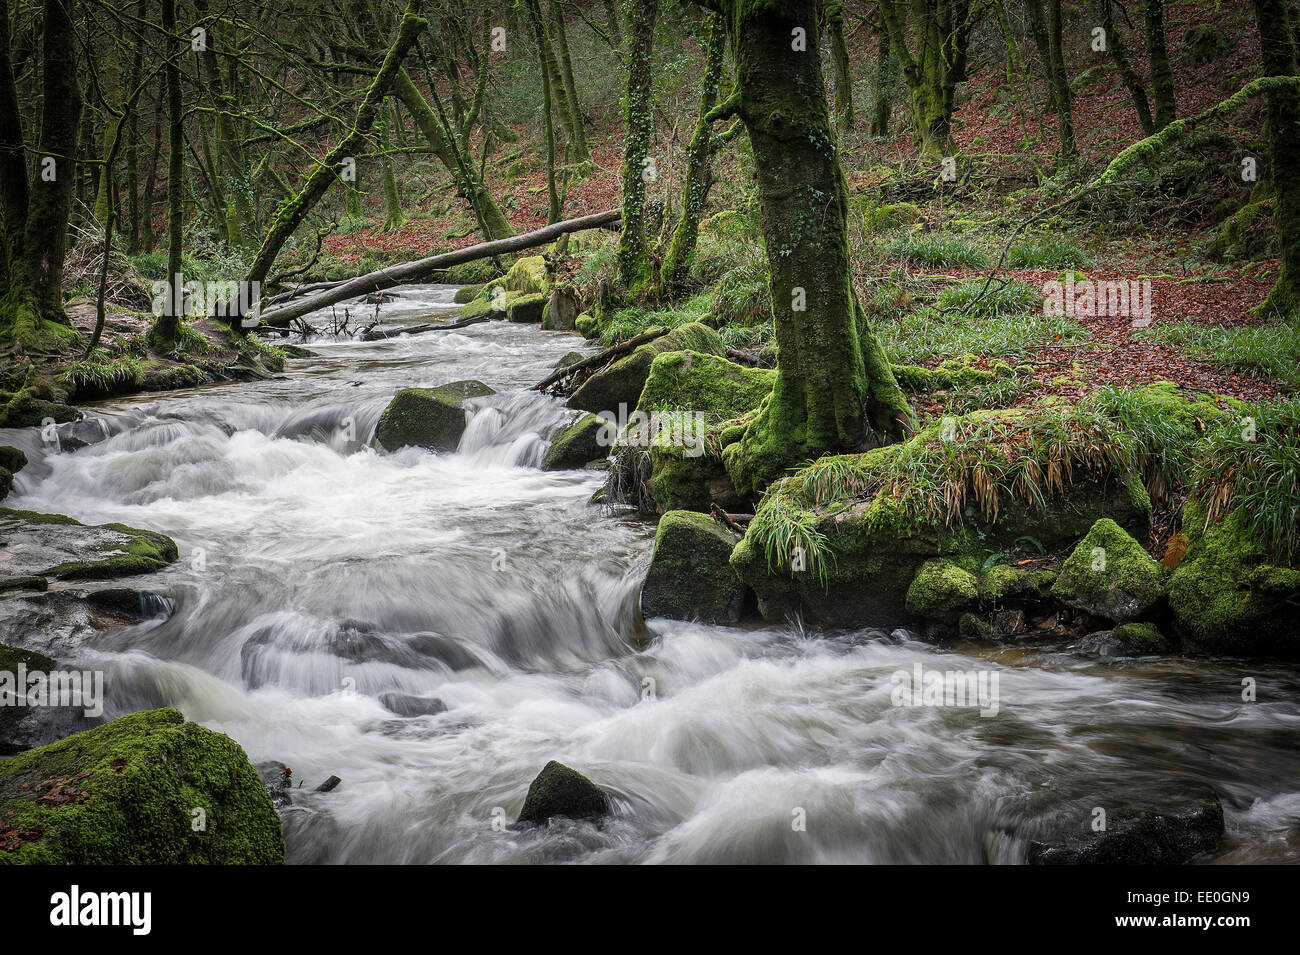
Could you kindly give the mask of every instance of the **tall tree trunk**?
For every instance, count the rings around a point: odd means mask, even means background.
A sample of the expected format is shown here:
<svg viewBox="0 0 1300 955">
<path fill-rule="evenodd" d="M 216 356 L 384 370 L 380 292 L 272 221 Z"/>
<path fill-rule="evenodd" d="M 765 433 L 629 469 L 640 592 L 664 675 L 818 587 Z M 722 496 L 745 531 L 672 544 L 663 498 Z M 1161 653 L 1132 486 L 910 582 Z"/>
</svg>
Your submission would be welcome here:
<svg viewBox="0 0 1300 955">
<path fill-rule="evenodd" d="M 882 349 L 869 327 L 853 286 L 848 243 L 848 194 L 831 128 L 817 44 L 815 0 L 720 0 L 719 5 L 728 24 L 740 93 L 739 110 L 753 149 L 778 347 L 778 372 L 775 387 L 742 437 L 724 450 L 724 464 L 738 492 L 752 500 L 791 466 L 825 452 L 861 451 L 902 437 L 915 421 Z M 806 50 L 791 49 L 795 29 L 807 31 Z"/>
<path fill-rule="evenodd" d="M 1256 313 L 1268 317 L 1293 316 L 1300 311 L 1300 183 L 1296 180 L 1295 171 L 1300 168 L 1300 94 L 1293 89 L 1268 93 L 1267 118 L 1267 133 L 1269 144 L 1269 172 L 1273 187 L 1272 222 L 1280 246 L 1280 272 L 1266 299 L 1255 309 Z M 1289 12 L 1285 0 L 1254 0 L 1254 8 L 1261 39 L 1262 64 L 1265 75 L 1292 76 L 1297 73 L 1297 58 Z"/>
<path fill-rule="evenodd" d="M 216 46 L 216 22 L 208 26 L 205 47 L 199 58 L 205 85 L 213 98 L 216 109 L 215 128 L 217 139 L 216 155 L 211 163 L 224 206 L 226 237 L 232 247 L 250 245 L 249 228 L 252 224 L 253 216 L 247 166 L 235 119 L 235 104 L 219 65 Z M 208 18 L 208 0 L 193 0 L 200 19 Z M 232 56 L 232 63 L 238 59 Z"/>
<path fill-rule="evenodd" d="M 162 137 L 162 119 L 166 96 L 166 83 L 159 83 L 159 92 L 155 107 L 152 127 L 153 135 L 149 162 L 143 194 L 142 225 L 142 249 L 146 252 L 154 251 L 156 240 L 153 217 L 154 213 L 158 163 L 161 155 Z"/>
<path fill-rule="evenodd" d="M 635 296 L 654 280 L 646 233 L 645 212 L 647 185 L 657 174 L 650 152 L 653 139 L 652 84 L 652 60 L 655 23 L 658 11 L 658 0 L 627 0 L 624 16 L 628 31 L 629 63 L 624 102 L 626 131 L 622 177 L 622 228 L 619 252 L 621 278 L 628 291 Z"/>
<path fill-rule="evenodd" d="M 107 222 L 112 199 L 111 176 L 106 164 L 110 145 L 117 137 L 122 118 L 113 114 L 112 110 L 120 109 L 122 97 L 121 77 L 115 45 L 110 42 L 106 46 L 100 69 L 100 86 L 105 105 L 103 121 L 101 157 L 103 164 L 100 170 L 98 187 L 93 210 L 95 221 L 102 226 Z"/>
<path fill-rule="evenodd" d="M 264 280 L 284 244 L 295 231 L 309 212 L 338 178 L 338 169 L 345 158 L 354 156 L 364 144 L 385 98 L 401 70 L 401 64 L 428 22 L 414 13 L 418 0 L 412 0 L 402 18 L 396 36 L 372 82 L 367 88 L 352 128 L 313 169 L 302 188 L 284 204 L 271 224 L 245 279 L 250 285 Z"/>
<path fill-rule="evenodd" d="M 1051 58 L 1051 75 L 1054 86 L 1053 98 L 1055 103 L 1058 120 L 1058 133 L 1061 157 L 1068 161 L 1074 159 L 1077 154 L 1072 121 L 1072 97 L 1063 49 L 1063 17 L 1061 0 L 1048 0 L 1048 14 L 1049 46 Z"/>
<path fill-rule="evenodd" d="M 914 5 L 916 16 L 917 50 L 915 54 L 909 49 L 905 9 L 900 0 L 879 0 L 879 11 L 889 37 L 891 51 L 898 61 L 909 90 L 912 113 L 913 137 L 919 155 L 933 160 L 952 152 L 951 121 L 955 106 L 956 85 L 965 78 L 966 50 L 969 33 L 967 0 L 923 0 Z"/>
<path fill-rule="evenodd" d="M 415 85 L 406 70 L 398 70 L 393 86 L 393 93 L 411 116 L 416 126 L 432 150 L 458 185 L 482 226 L 485 239 L 489 240 L 509 237 L 513 232 L 509 222 L 491 196 L 469 157 L 464 154 L 459 143 L 451 137 L 452 131 L 444 129 L 424 96 Z"/>
<path fill-rule="evenodd" d="M 1162 129 L 1176 119 L 1176 109 L 1173 78 L 1165 37 L 1163 12 L 1165 0 L 1145 0 L 1144 10 L 1146 45 L 1151 65 L 1152 81 L 1155 114 L 1154 119 L 1156 130 Z"/>
<path fill-rule="evenodd" d="M 850 60 L 844 33 L 842 0 L 825 0 L 825 17 L 835 75 L 834 84 L 836 126 L 842 137 L 853 130 L 855 122 Z"/>
<path fill-rule="evenodd" d="M 41 125 L 37 145 L 36 173 L 26 193 L 21 239 L 9 237 L 11 252 L 7 266 L 7 286 L 0 304 L 0 339 L 17 341 L 28 347 L 60 347 L 78 340 L 62 307 L 62 280 L 71 203 L 76 183 L 76 155 L 82 103 L 77 77 L 77 45 L 73 23 L 75 0 L 44 0 Z M 0 138 L 9 139 L 16 131 L 18 144 L 22 142 L 22 124 L 16 97 L 5 103 L 7 85 L 12 90 L 12 71 L 8 81 L 0 81 Z M 19 198 L 20 186 L 7 182 L 3 189 L 6 222 L 16 221 L 23 208 L 9 204 Z M 11 71 L 7 53 L 4 66 Z"/>
<path fill-rule="evenodd" d="M 1113 12 L 1113 0 L 1101 0 L 1101 21 L 1107 40 L 1108 48 L 1125 85 L 1129 90 L 1145 138 L 1156 131 L 1145 87 L 1143 81 L 1133 66 L 1122 38 L 1115 24 Z"/>
<path fill-rule="evenodd" d="M 617 43 L 621 43 L 622 39 L 622 32 L 619 15 L 618 4 L 618 0 L 603 0 L 607 23 L 610 33 L 610 37 Z"/>
<path fill-rule="evenodd" d="M 577 93 L 564 18 L 563 7 L 555 0 L 550 0 L 549 7 L 551 31 L 556 39 L 559 52 L 559 61 L 563 82 L 563 96 L 574 126 L 575 140 L 577 148 L 573 155 L 577 163 L 589 160 L 590 152 L 584 129 L 584 119 Z"/>
<path fill-rule="evenodd" d="M 876 137 L 884 137 L 888 135 L 891 112 L 891 97 L 893 81 L 893 60 L 890 49 L 890 42 L 888 34 L 882 31 L 878 37 L 877 57 L 873 77 L 873 104 L 872 115 L 869 127 L 869 135 Z"/>
<path fill-rule="evenodd" d="M 166 275 L 168 290 L 164 307 L 153 328 L 154 337 L 162 345 L 167 346 L 179 340 L 184 311 L 184 300 L 177 293 L 182 283 L 184 176 L 184 117 L 176 32 L 176 0 L 161 0 L 161 19 L 166 40 L 165 55 L 167 59 L 165 70 L 169 139 L 167 192 L 168 228 L 168 261 Z"/>
<path fill-rule="evenodd" d="M 712 131 L 713 115 L 723 70 L 727 28 L 719 16 L 711 13 L 708 17 L 708 32 L 704 78 L 696 125 L 686 152 L 687 168 L 681 191 L 681 210 L 664 255 L 660 279 L 661 287 L 671 293 L 679 291 L 688 275 L 698 236 L 699 224 L 707 199 L 712 180 L 710 164 L 715 138 Z"/>
<path fill-rule="evenodd" d="M 548 200 L 548 224 L 560 221 L 560 207 L 556 179 L 556 154 L 552 104 L 554 96 L 563 99 L 563 88 L 556 90 L 554 80 L 559 71 L 550 69 L 546 51 L 549 45 L 546 34 L 546 26 L 542 18 L 539 0 L 524 0 L 525 9 L 528 16 L 538 54 L 538 59 L 542 82 L 543 104 L 543 128 L 544 134 Z"/>
</svg>

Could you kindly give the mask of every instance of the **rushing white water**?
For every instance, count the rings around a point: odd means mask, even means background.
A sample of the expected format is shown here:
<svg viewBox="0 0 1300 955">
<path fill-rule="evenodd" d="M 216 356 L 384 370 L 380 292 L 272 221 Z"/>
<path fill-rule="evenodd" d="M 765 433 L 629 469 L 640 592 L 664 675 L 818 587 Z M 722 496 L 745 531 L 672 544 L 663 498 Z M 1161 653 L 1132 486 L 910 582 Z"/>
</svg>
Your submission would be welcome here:
<svg viewBox="0 0 1300 955">
<path fill-rule="evenodd" d="M 588 503 L 600 475 L 537 470 L 553 431 L 573 416 L 558 401 L 527 390 L 579 341 L 571 336 L 500 322 L 374 343 L 312 341 L 317 358 L 294 361 L 278 379 L 104 403 L 96 408 L 111 437 L 74 453 L 40 454 L 30 436 L 0 435 L 34 450 L 8 505 L 160 530 L 177 539 L 183 559 L 141 585 L 173 595 L 172 615 L 112 633 L 84 649 L 84 662 L 106 668 L 108 716 L 165 704 L 240 741 L 254 761 L 283 760 L 306 787 L 283 813 L 291 862 L 1021 862 L 1027 840 L 1053 819 L 1088 824 L 1092 806 L 1121 806 L 1129 795 L 1210 785 L 1222 796 L 1229 824 L 1225 861 L 1300 859 L 1300 762 L 1294 758 L 1300 684 L 1294 669 L 1189 660 L 1098 662 L 1060 647 L 935 649 L 896 633 L 809 635 L 790 629 L 736 629 L 640 619 L 636 600 L 652 542 L 652 526 Z M 467 432 L 456 454 L 380 453 L 367 446 L 381 409 L 398 388 L 475 378 L 498 392 L 474 403 Z M 547 830 L 509 830 L 530 781 L 550 758 L 577 767 L 616 796 L 617 817 L 602 826 L 555 821 Z M 990 670 L 1000 678 L 998 714 L 982 718 L 976 708 L 893 706 L 891 674 L 919 663 L 934 670 Z M 448 287 L 420 287 L 383 309 L 390 322 L 420 320 L 451 307 Z M 442 701 L 444 713 L 403 719 L 381 705 L 378 695 L 393 691 Z M 1259 702 L 1241 701 L 1241 675 L 1258 680 Z M 307 791 L 334 772 L 344 783 L 330 794 Z"/>
</svg>

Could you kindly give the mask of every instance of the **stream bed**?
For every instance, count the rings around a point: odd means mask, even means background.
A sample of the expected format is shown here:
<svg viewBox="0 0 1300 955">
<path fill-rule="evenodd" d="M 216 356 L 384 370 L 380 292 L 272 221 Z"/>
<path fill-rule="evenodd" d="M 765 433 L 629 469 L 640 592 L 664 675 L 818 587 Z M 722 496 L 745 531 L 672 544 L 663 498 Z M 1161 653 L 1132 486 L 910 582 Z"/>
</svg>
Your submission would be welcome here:
<svg viewBox="0 0 1300 955">
<path fill-rule="evenodd" d="M 70 453 L 44 453 L 29 435 L 4 432 L 0 444 L 22 441 L 32 459 L 5 505 L 157 530 L 176 539 L 182 559 L 138 584 L 171 595 L 171 613 L 82 643 L 69 665 L 105 670 L 106 717 L 164 704 L 239 741 L 254 762 L 283 761 L 303 785 L 282 812 L 290 863 L 707 862 L 1022 863 L 1029 840 L 1053 827 L 1087 828 L 1094 807 L 1120 806 L 1137 795 L 1212 788 L 1222 800 L 1228 833 L 1216 862 L 1300 862 L 1300 676 L 1294 667 L 1187 658 L 1095 659 L 1064 644 L 932 647 L 899 630 L 820 634 L 793 627 L 732 628 L 639 618 L 638 595 L 653 543 L 653 523 L 591 502 L 601 472 L 538 470 L 552 433 L 575 416 L 558 400 L 530 390 L 580 338 L 497 321 L 461 329 L 372 342 L 316 340 L 275 379 L 103 402 L 85 409 L 103 420 L 108 438 Z M 399 388 L 478 378 L 498 394 L 473 401 L 468 429 L 456 453 L 378 452 L 368 445 L 381 410 Z M 548 829 L 511 829 L 531 780 L 551 758 L 579 769 L 612 794 L 617 814 L 603 825 L 555 820 Z M 925 669 L 997 673 L 997 715 L 969 707 L 897 707 L 894 673 Z M 453 310 L 451 286 L 414 286 L 382 309 L 388 326 Z M 380 702 L 385 693 L 419 697 L 436 713 L 402 717 Z M 1256 680 L 1257 701 L 1242 701 L 1243 676 Z M 343 780 L 331 793 L 311 790 L 333 773 Z"/>
</svg>

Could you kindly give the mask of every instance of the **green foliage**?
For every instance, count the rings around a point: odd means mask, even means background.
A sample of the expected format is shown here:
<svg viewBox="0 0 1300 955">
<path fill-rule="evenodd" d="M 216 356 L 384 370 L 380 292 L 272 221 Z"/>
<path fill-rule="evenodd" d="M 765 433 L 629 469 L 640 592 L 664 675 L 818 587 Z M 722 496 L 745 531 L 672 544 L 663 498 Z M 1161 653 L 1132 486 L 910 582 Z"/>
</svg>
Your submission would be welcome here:
<svg viewBox="0 0 1300 955">
<path fill-rule="evenodd" d="M 1239 416 L 1208 432 L 1204 443 L 1194 451 L 1196 464 L 1190 495 L 1201 503 L 1209 521 L 1219 521 L 1228 515 L 1237 515 L 1249 536 L 1264 542 L 1276 558 L 1289 563 L 1300 553 L 1300 397 L 1244 406 Z"/>
<path fill-rule="evenodd" d="M 1236 370 L 1271 376 L 1292 387 L 1300 387 L 1300 315 L 1283 322 L 1254 326 L 1205 326 L 1190 320 L 1155 325 L 1134 331 L 1136 337 L 1176 346 L 1214 363 Z"/>
<path fill-rule="evenodd" d="M 1047 316 L 1037 313 L 990 315 L 975 322 L 960 314 L 946 314 L 932 307 L 922 307 L 897 316 L 894 320 L 877 321 L 874 326 L 876 336 L 892 362 L 911 363 L 972 353 L 989 357 L 1022 354 L 1052 343 L 1084 341 L 1090 336 L 1086 330 L 1066 316 Z"/>
<path fill-rule="evenodd" d="M 120 384 L 137 384 L 141 381 L 143 372 L 139 360 L 128 354 L 113 354 L 103 348 L 97 348 L 87 356 L 71 363 L 62 371 L 60 378 L 67 384 L 79 391 L 112 392 Z"/>
<path fill-rule="evenodd" d="M 606 346 L 628 339 L 654 326 L 674 328 L 703 319 L 711 311 L 713 300 L 709 294 L 697 295 L 675 307 L 663 309 L 628 308 L 622 309 L 607 317 L 602 326 L 601 341 Z"/>
<path fill-rule="evenodd" d="M 911 233 L 900 237 L 887 245 L 885 253 L 889 258 L 898 259 L 915 266 L 934 268 L 986 268 L 989 264 L 987 255 L 983 249 L 968 240 L 951 234 L 937 232 Z"/>
<path fill-rule="evenodd" d="M 959 311 L 968 316 L 999 316 L 1024 313 L 1036 309 L 1041 310 L 1043 295 L 1040 289 L 1018 281 L 1007 281 L 988 283 L 982 279 L 963 282 L 945 289 L 938 296 L 938 306 L 942 309 Z"/>
<path fill-rule="evenodd" d="M 782 496 L 769 496 L 752 521 L 747 531 L 747 537 L 763 551 L 770 572 L 782 568 L 792 568 L 798 551 L 802 551 L 805 570 L 815 572 L 821 584 L 826 587 L 828 566 L 835 559 L 828 538 L 815 527 L 815 515 Z"/>
<path fill-rule="evenodd" d="M 1092 259 L 1088 254 L 1067 240 L 1054 237 L 1031 240 L 1013 245 L 1007 253 L 1006 265 L 1010 268 L 1042 271 L 1086 267 Z"/>
</svg>

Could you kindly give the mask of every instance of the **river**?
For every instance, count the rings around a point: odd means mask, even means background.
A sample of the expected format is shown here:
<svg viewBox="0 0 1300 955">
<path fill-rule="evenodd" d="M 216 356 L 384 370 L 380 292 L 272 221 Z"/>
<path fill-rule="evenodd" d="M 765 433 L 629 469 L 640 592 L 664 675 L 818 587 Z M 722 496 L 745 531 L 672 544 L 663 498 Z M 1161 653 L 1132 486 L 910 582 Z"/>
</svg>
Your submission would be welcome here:
<svg viewBox="0 0 1300 955">
<path fill-rule="evenodd" d="M 181 561 L 137 585 L 171 593 L 171 615 L 113 631 L 83 649 L 77 665 L 106 670 L 107 716 L 167 704 L 240 742 L 254 762 L 282 760 L 305 786 L 282 813 L 291 863 L 766 862 L 1022 862 L 1028 839 L 1051 824 L 1085 827 L 1095 806 L 1119 806 L 1136 794 L 1213 787 L 1223 801 L 1229 832 L 1218 862 L 1300 861 L 1300 681 L 1294 668 L 1170 657 L 1118 662 L 1079 654 L 1066 645 L 931 647 L 902 631 L 819 634 L 793 627 L 731 628 L 640 618 L 636 603 L 654 539 L 652 523 L 590 502 L 601 474 L 538 470 L 552 432 L 574 416 L 558 400 L 530 390 L 579 339 L 498 321 L 458 330 L 372 342 L 317 340 L 275 379 L 103 402 L 86 409 L 104 420 L 109 438 L 71 453 L 36 454 L 5 505 L 162 530 L 179 543 Z M 457 453 L 380 453 L 367 446 L 381 409 L 399 388 L 479 378 L 498 393 L 476 402 Z M 612 794 L 618 812 L 605 824 L 554 821 L 548 829 L 511 829 L 530 781 L 551 758 L 580 769 Z M 893 706 L 893 674 L 919 664 L 939 671 L 981 669 L 998 675 L 999 709 Z M 454 309 L 448 286 L 407 287 L 383 313 L 391 325 Z M 391 691 L 442 701 L 444 712 L 404 719 L 379 702 Z M 1241 700 L 1242 675 L 1256 679 L 1258 700 Z M 343 779 L 332 793 L 311 790 L 332 773 Z"/>
</svg>

